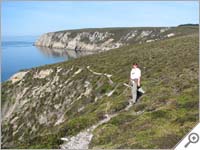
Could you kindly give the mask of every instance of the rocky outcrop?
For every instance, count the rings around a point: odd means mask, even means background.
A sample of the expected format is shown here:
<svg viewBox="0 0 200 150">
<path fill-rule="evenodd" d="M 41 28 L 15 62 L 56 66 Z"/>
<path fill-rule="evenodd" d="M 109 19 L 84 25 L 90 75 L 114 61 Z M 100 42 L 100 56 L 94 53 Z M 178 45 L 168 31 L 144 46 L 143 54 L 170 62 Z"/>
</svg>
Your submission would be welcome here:
<svg viewBox="0 0 200 150">
<path fill-rule="evenodd" d="M 15 74 L 11 77 L 10 78 L 9 80 L 13 81 L 11 82 L 14 83 L 21 80 L 27 73 L 29 71 L 22 71 L 20 72 L 19 72 Z"/>
<path fill-rule="evenodd" d="M 3 140 L 3 145 L 6 147 L 10 147 L 14 146 L 12 142 L 9 142 L 11 137 L 17 138 L 19 142 L 23 142 L 26 138 L 27 134 L 32 134 L 34 138 L 34 136 L 41 136 L 44 134 L 38 130 L 43 129 L 50 127 L 62 128 L 59 126 L 68 120 L 68 113 L 73 112 L 70 117 L 76 114 L 81 114 L 85 111 L 85 107 L 92 102 L 93 103 L 97 103 L 98 99 L 111 96 L 111 94 L 107 95 L 107 93 L 94 93 L 94 90 L 103 86 L 110 86 L 111 90 L 116 88 L 111 79 L 111 75 L 104 73 L 97 73 L 90 68 L 89 66 L 85 68 L 77 68 L 72 66 L 65 68 L 59 67 L 46 69 L 32 70 L 28 71 L 20 72 L 16 74 L 9 80 L 7 82 L 12 85 L 16 92 L 11 92 L 6 89 L 5 94 L 9 97 L 10 101 L 6 101 L 6 102 L 2 104 L 2 117 L 4 129 L 3 130 L 4 137 Z M 12 134 L 9 134 L 7 126 L 12 126 Z M 95 86 L 92 80 L 96 80 L 99 85 Z M 87 74 L 85 80 L 81 79 L 85 74 Z M 25 132 L 21 132 L 22 129 Z"/>
<path fill-rule="evenodd" d="M 175 34 L 170 31 L 174 28 L 165 27 L 161 28 L 155 28 L 151 27 L 153 28 L 130 28 L 98 29 L 91 29 L 75 30 L 63 31 L 47 33 L 42 35 L 35 43 L 36 46 L 53 48 L 66 49 L 72 49 L 74 50 L 76 46 L 78 51 L 79 50 L 90 50 L 94 51 L 95 50 L 106 51 L 106 50 L 118 48 L 131 43 L 137 43 L 153 41 L 164 39 L 170 37 L 175 36 Z"/>
<path fill-rule="evenodd" d="M 71 49 L 75 49 L 76 45 L 78 50 L 106 50 L 114 48 L 117 48 L 124 44 L 120 43 L 122 42 L 112 42 L 115 40 L 111 37 L 113 37 L 113 34 L 108 32 L 97 32 L 99 31 L 91 32 L 82 32 L 76 33 L 68 31 L 64 32 L 62 32 L 48 33 L 41 36 L 35 43 L 36 46 L 48 47 L 53 48 L 59 48 L 64 49 L 62 48 Z"/>
</svg>

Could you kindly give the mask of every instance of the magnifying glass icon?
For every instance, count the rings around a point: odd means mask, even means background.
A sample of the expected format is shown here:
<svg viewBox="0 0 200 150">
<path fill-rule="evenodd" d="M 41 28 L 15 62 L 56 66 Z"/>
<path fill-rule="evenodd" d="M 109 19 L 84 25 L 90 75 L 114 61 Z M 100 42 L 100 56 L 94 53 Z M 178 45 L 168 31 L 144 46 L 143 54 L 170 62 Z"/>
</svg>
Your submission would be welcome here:
<svg viewBox="0 0 200 150">
<path fill-rule="evenodd" d="M 191 133 L 188 137 L 188 141 L 189 139 L 188 143 L 183 147 L 187 148 L 190 143 L 197 143 L 199 140 L 199 135 L 196 133 Z"/>
</svg>

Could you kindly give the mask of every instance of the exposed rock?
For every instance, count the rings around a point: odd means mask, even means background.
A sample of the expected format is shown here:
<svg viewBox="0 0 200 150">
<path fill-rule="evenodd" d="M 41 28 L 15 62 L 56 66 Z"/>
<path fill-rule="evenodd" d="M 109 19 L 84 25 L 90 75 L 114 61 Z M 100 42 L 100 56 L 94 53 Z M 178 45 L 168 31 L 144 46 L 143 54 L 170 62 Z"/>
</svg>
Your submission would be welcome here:
<svg viewBox="0 0 200 150">
<path fill-rule="evenodd" d="M 80 111 L 84 110 L 85 107 L 83 106 L 77 110 L 79 111 L 77 112 L 82 112 Z"/>
<path fill-rule="evenodd" d="M 58 125 L 65 121 L 64 113 L 57 121 L 55 124 L 56 125 Z"/>
<path fill-rule="evenodd" d="M 150 42 L 154 42 L 156 40 L 148 40 L 145 42 L 149 43 Z"/>
<path fill-rule="evenodd" d="M 9 80 L 13 81 L 11 82 L 14 83 L 23 79 L 23 77 L 29 72 L 27 71 L 21 71 L 23 72 L 19 72 L 13 75 Z"/>
<path fill-rule="evenodd" d="M 75 37 L 73 37 L 72 39 L 71 34 L 74 33 L 69 31 L 64 33 L 60 32 L 55 32 L 55 34 L 51 33 L 48 33 L 41 36 L 35 43 L 36 46 L 50 47 L 57 48 L 62 48 L 73 49 L 77 46 L 82 50 L 98 50 L 102 49 L 106 50 L 113 46 L 113 40 L 112 38 L 108 39 L 114 34 L 107 32 L 97 32 L 99 31 L 91 32 L 83 32 L 77 33 Z M 118 46 L 117 44 L 114 48 Z M 100 43 L 100 44 L 97 43 L 101 42 Z"/>
<path fill-rule="evenodd" d="M 75 72 L 74 73 L 73 77 L 78 74 L 83 70 L 81 68 L 79 69 Z"/>
<path fill-rule="evenodd" d="M 172 37 L 176 35 L 173 33 L 168 34 L 166 36 L 168 37 Z"/>
<path fill-rule="evenodd" d="M 44 116 L 43 114 L 39 116 L 39 122 L 40 124 L 44 124 L 47 123 L 47 116 L 46 115 Z"/>
<path fill-rule="evenodd" d="M 34 76 L 34 78 L 44 78 L 52 73 L 54 71 L 52 69 L 49 69 L 45 70 L 41 70 L 38 74 L 37 72 Z"/>
<path fill-rule="evenodd" d="M 165 34 L 163 33 L 171 28 L 164 28 L 145 28 L 141 29 L 137 28 L 133 28 L 129 29 L 130 28 L 124 28 L 119 31 L 117 28 L 109 31 L 96 29 L 92 29 L 91 31 L 85 30 L 79 30 L 75 31 L 71 30 L 66 31 L 52 32 L 44 34 L 35 42 L 35 45 L 40 47 L 44 47 L 62 49 L 67 49 L 74 50 L 77 46 L 77 50 L 86 51 L 84 50 L 97 51 L 105 51 L 121 47 L 125 45 L 129 45 L 132 41 L 137 43 L 141 41 L 143 41 L 149 36 L 154 38 L 158 38 L 162 32 L 162 34 Z M 163 37 L 167 37 L 169 36 L 163 35 Z"/>
<path fill-rule="evenodd" d="M 69 138 L 62 138 L 62 140 L 67 141 L 67 140 L 70 141 L 65 144 L 61 145 L 61 149 L 86 149 L 90 148 L 88 147 L 91 140 L 93 136 L 91 133 L 92 132 L 85 131 L 84 132 L 80 132 L 77 136 L 72 137 L 68 139 Z"/>
<path fill-rule="evenodd" d="M 109 98 L 115 91 L 115 89 L 106 94 Z"/>
<path fill-rule="evenodd" d="M 170 29 L 170 27 L 165 28 L 161 29 L 160 30 L 161 34 L 162 33 Z"/>
<path fill-rule="evenodd" d="M 84 93 L 82 94 L 85 95 L 87 97 L 92 91 L 92 87 L 90 83 L 91 82 L 85 81 L 85 85 L 84 86 L 86 89 Z"/>
<path fill-rule="evenodd" d="M 151 34 L 153 32 L 151 31 L 142 31 L 140 35 L 142 38 L 147 36 Z"/>
</svg>

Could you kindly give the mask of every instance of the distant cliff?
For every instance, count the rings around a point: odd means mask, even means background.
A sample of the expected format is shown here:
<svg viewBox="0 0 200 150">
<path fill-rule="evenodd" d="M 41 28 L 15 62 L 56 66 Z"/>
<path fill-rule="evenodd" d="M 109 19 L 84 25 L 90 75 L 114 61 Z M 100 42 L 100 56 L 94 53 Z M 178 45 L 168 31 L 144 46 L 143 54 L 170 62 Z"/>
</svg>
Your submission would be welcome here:
<svg viewBox="0 0 200 150">
<path fill-rule="evenodd" d="M 141 28 L 134 27 L 136 28 L 112 28 L 92 29 L 70 30 L 54 32 L 47 33 L 42 35 L 35 43 L 36 46 L 46 47 L 53 48 L 58 48 L 75 49 L 76 45 L 78 50 L 97 50 L 104 51 L 106 50 L 118 48 L 127 45 L 135 43 L 151 42 L 168 38 L 181 35 L 184 34 L 188 34 L 181 31 L 183 30 L 179 31 L 179 27 L 145 27 Z"/>
</svg>

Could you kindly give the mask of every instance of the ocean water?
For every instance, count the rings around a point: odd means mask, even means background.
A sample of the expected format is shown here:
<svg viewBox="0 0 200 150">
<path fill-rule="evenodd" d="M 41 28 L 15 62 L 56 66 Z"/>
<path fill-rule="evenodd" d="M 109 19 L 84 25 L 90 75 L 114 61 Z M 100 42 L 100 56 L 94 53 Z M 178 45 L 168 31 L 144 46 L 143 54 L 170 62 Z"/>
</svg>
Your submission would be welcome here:
<svg viewBox="0 0 200 150">
<path fill-rule="evenodd" d="M 1 64 L 2 62 L 1 69 L 1 82 L 8 80 L 12 75 L 19 71 L 23 69 L 27 69 L 47 64 L 51 64 L 59 62 L 67 61 L 81 56 L 90 54 L 92 53 L 85 53 L 81 52 L 77 53 L 76 54 L 74 50 L 60 49 L 56 49 L 42 48 L 33 46 L 33 44 L 38 37 L 34 36 L 26 36 L 22 37 L 12 37 L 2 38 L 1 47 L 1 57 L 2 59 Z"/>
</svg>

